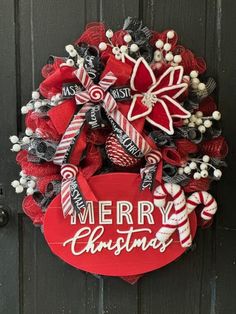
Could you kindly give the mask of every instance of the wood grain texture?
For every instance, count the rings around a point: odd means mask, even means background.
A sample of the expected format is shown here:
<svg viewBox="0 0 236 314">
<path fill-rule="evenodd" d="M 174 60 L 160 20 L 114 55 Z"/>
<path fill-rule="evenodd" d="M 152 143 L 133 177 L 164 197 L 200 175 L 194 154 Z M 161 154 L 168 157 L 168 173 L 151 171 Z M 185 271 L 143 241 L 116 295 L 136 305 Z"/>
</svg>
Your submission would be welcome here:
<svg viewBox="0 0 236 314">
<path fill-rule="evenodd" d="M 16 195 L 13 189 L 9 187 L 11 182 L 15 177 L 17 168 L 14 163 L 14 153 L 10 152 L 11 145 L 9 141 L 9 134 L 17 134 L 18 126 L 18 119 L 17 102 L 19 93 L 18 86 L 19 83 L 18 78 L 19 71 L 17 59 L 18 54 L 17 45 L 18 41 L 16 13 L 15 4 L 13 0 L 4 0 L 0 2 L 0 31 L 1 53 L 0 90 L 1 100 L 0 129 L 0 181 L 3 185 L 4 191 L 4 197 L 0 197 L 0 204 L 6 208 L 10 214 L 10 220 L 7 226 L 0 228 L 0 312 L 5 313 L 18 313 L 20 304 L 19 299 L 19 293 L 18 262 L 19 258 L 18 251 L 18 229 L 17 200 Z"/>
</svg>

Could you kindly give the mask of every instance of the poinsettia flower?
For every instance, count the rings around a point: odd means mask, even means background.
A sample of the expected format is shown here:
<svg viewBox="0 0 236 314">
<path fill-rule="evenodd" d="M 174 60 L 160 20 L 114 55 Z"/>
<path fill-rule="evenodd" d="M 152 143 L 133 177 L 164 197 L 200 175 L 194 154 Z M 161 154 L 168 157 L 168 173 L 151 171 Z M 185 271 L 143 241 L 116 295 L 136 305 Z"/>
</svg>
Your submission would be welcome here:
<svg viewBox="0 0 236 314">
<path fill-rule="evenodd" d="M 127 116 L 129 121 L 133 121 L 142 117 L 145 117 L 148 122 L 154 126 L 159 128 L 169 134 L 173 134 L 174 133 L 172 116 L 185 119 L 192 115 L 178 103 L 177 98 L 187 89 L 188 85 L 186 82 L 183 82 L 183 75 L 184 71 L 182 66 L 170 67 L 157 79 L 153 71 L 144 58 L 140 58 L 136 61 L 125 55 L 125 62 L 133 65 L 133 70 L 130 81 L 131 88 L 135 93 Z"/>
</svg>

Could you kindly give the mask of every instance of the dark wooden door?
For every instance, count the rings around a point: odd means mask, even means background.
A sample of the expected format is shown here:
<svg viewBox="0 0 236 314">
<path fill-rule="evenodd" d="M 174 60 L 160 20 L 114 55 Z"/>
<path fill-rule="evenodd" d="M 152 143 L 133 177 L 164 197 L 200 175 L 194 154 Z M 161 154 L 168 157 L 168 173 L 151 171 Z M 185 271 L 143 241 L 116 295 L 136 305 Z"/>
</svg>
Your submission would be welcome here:
<svg viewBox="0 0 236 314">
<path fill-rule="evenodd" d="M 5 314 L 23 313 L 28 314 L 75 313 L 82 314 L 105 313 L 114 314 L 118 313 L 127 314 L 149 313 L 180 314 L 211 313 L 230 314 L 236 313 L 236 210 L 235 199 L 236 175 L 235 152 L 236 147 L 235 134 L 236 64 L 235 19 L 236 1 L 230 0 L 86 0 L 0 0 L 0 34 L 1 56 L 0 79 L 0 148 L 0 203 L 10 214 L 9 224 L 0 229 L 0 313 Z M 50 54 L 61 55 L 64 50 L 64 45 L 71 42 L 79 36 L 87 22 L 97 20 L 104 21 L 112 28 L 121 27 L 124 18 L 129 15 L 139 17 L 151 28 L 158 30 L 173 28 L 178 32 L 182 43 L 207 59 L 208 71 L 216 78 L 219 87 L 217 91 L 220 109 L 223 113 L 224 131 L 230 145 L 229 166 L 216 192 L 219 203 L 219 211 L 214 225 L 210 229 L 203 232 L 199 230 L 194 251 L 166 267 L 146 275 L 136 284 L 132 286 L 117 278 L 108 278 L 100 279 L 70 267 L 51 254 L 39 229 L 34 228 L 28 218 L 23 215 L 21 209 L 21 201 L 10 187 L 10 183 L 17 175 L 18 170 L 14 163 L 14 155 L 9 150 L 8 136 L 21 131 L 23 127 L 20 115 L 20 108 L 30 96 L 31 91 L 40 83 L 40 69 Z"/>
</svg>

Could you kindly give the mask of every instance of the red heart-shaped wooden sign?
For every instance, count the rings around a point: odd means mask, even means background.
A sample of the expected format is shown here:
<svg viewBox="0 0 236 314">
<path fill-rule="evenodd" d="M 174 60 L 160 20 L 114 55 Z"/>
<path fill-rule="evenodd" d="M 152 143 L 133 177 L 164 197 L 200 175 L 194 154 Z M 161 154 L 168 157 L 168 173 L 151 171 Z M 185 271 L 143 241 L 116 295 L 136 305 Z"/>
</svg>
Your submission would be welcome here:
<svg viewBox="0 0 236 314">
<path fill-rule="evenodd" d="M 72 217 L 68 216 L 65 219 L 62 212 L 60 194 L 53 200 L 47 210 L 44 222 L 44 234 L 47 242 L 53 253 L 58 256 L 67 263 L 82 270 L 97 274 L 117 276 L 126 276 L 144 273 L 164 266 L 173 261 L 184 253 L 186 249 L 181 247 L 177 231 L 166 243 L 159 242 L 155 235 L 158 230 L 167 219 L 173 212 L 173 204 L 170 198 L 164 208 L 155 207 L 153 201 L 153 194 L 149 191 L 140 191 L 140 176 L 137 174 L 125 173 L 111 173 L 92 177 L 87 181 L 99 201 L 97 203 L 93 202 L 88 202 L 87 209 Z M 194 237 L 197 225 L 194 211 L 189 216 L 192 237 Z"/>
</svg>

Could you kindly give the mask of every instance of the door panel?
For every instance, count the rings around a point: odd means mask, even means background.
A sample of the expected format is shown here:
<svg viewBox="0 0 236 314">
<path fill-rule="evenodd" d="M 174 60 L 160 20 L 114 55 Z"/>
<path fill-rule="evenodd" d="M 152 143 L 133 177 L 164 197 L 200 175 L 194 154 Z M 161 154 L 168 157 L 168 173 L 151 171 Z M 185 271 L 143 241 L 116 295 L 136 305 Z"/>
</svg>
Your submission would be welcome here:
<svg viewBox="0 0 236 314">
<path fill-rule="evenodd" d="M 207 0 L 124 0 L 120 1 L 110 0 L 1 0 L 0 6 L 1 73 L 0 78 L 1 111 L 0 120 L 1 125 L 0 140 L 3 153 L 0 156 L 0 183 L 4 183 L 4 196 L 0 195 L 0 205 L 7 207 L 10 214 L 10 220 L 6 227 L 0 229 L 0 313 L 8 314 L 21 313 L 27 314 L 76 313 L 138 314 L 199 313 L 236 313 L 236 299 L 232 294 L 236 288 L 235 281 L 236 242 L 235 238 L 236 214 L 233 197 L 236 177 L 234 127 L 236 89 L 235 85 L 236 51 L 236 43 L 230 36 L 235 27 L 235 1 Z M 101 20 L 114 29 L 121 27 L 126 16 L 140 17 L 149 27 L 160 31 L 169 28 L 176 29 L 182 43 L 193 50 L 197 55 L 205 57 L 208 65 L 208 73 L 215 77 L 219 85 L 216 95 L 224 122 L 224 133 L 230 143 L 229 167 L 219 185 L 213 188 L 219 203 L 219 211 L 214 225 L 208 230 L 198 231 L 195 248 L 173 263 L 160 270 L 147 274 L 134 285 L 130 285 L 118 278 L 100 278 L 77 270 L 64 263 L 51 253 L 45 242 L 40 229 L 34 228 L 21 209 L 21 196 L 17 198 L 9 183 L 18 176 L 19 169 L 14 165 L 14 154 L 7 150 L 10 146 L 8 139 L 9 135 L 25 130 L 20 114 L 20 107 L 29 99 L 32 89 L 37 87 L 41 79 L 40 70 L 50 54 L 55 55 L 63 54 L 65 45 L 75 40 L 82 32 L 87 22 Z"/>
</svg>

